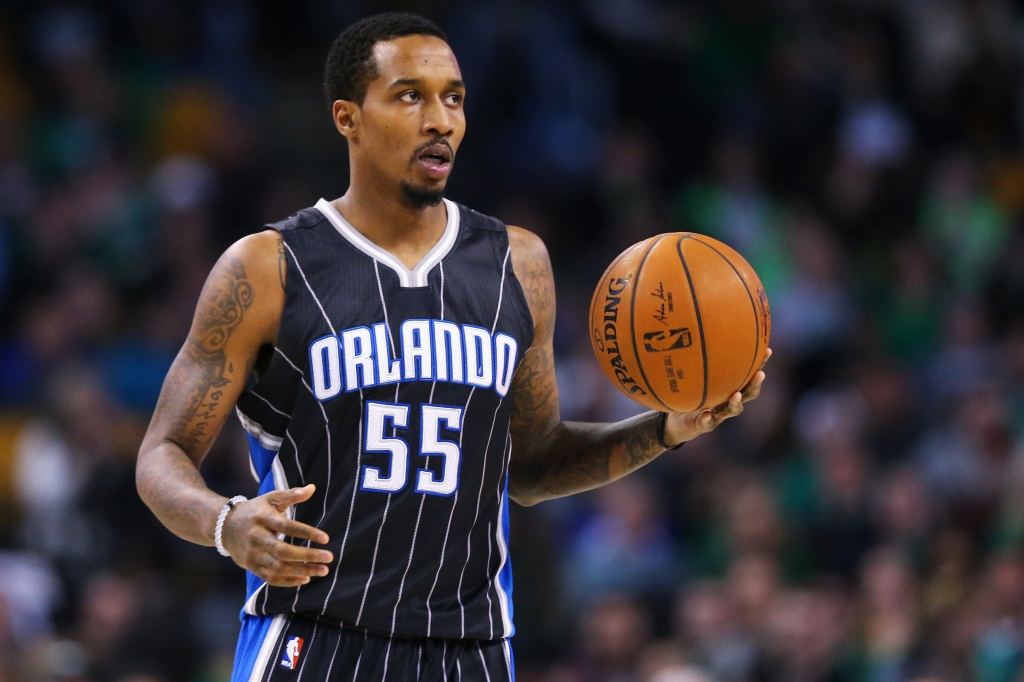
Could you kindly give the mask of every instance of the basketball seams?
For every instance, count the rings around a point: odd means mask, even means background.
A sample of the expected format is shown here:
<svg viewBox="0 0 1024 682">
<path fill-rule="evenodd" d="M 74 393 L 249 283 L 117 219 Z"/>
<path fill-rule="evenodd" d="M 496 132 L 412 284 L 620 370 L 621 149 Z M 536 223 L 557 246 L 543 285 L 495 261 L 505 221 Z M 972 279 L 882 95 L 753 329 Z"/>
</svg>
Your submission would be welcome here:
<svg viewBox="0 0 1024 682">
<path fill-rule="evenodd" d="M 700 309 L 694 285 L 682 249 L 682 243 L 690 236 L 686 235 L 679 238 L 676 245 L 676 249 L 688 283 L 694 308 L 701 345 L 703 368 L 703 392 L 701 401 L 695 410 L 699 410 L 703 408 L 707 399 L 708 385 L 708 367 L 707 352 L 704 331 Z"/>
<path fill-rule="evenodd" d="M 631 342 L 636 360 L 639 373 L 650 393 L 669 412 L 674 412 L 657 394 L 647 377 L 640 357 L 638 345 L 636 340 L 635 323 L 635 312 L 636 294 L 638 285 L 644 265 L 651 252 L 667 235 L 661 235 L 651 244 L 643 255 L 637 267 L 636 273 L 633 279 L 630 303 L 630 316 Z M 706 393 L 706 368 L 705 370 L 705 395 Z"/>
<path fill-rule="evenodd" d="M 761 331 L 760 320 L 754 299 L 744 278 L 737 268 L 728 258 L 712 245 L 693 236 L 683 238 L 689 238 L 711 249 L 725 261 L 735 273 L 742 284 L 750 301 L 756 330 L 754 354 L 751 361 L 751 365 L 740 388 L 742 389 L 750 379 L 754 371 L 760 347 Z"/>
</svg>

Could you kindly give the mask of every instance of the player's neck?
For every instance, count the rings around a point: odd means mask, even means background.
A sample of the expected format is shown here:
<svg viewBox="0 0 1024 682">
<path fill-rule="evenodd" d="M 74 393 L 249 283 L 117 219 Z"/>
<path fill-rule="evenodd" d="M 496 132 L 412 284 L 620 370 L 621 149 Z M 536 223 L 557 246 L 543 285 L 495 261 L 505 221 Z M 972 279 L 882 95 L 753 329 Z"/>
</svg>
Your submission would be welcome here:
<svg viewBox="0 0 1024 682">
<path fill-rule="evenodd" d="M 443 202 L 435 206 L 419 209 L 411 207 L 404 201 L 398 191 L 388 192 L 353 182 L 345 194 L 331 203 L 351 225 L 373 243 L 391 253 L 410 269 L 414 268 L 420 260 L 440 239 L 447 224 L 447 208 Z"/>
</svg>

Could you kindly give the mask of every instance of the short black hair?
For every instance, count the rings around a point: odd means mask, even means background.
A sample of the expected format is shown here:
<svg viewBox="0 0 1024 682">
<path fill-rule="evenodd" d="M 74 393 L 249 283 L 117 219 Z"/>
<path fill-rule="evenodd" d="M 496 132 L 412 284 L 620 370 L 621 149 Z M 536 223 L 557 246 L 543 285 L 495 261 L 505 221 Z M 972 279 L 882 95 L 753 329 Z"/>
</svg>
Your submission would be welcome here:
<svg viewBox="0 0 1024 682">
<path fill-rule="evenodd" d="M 377 43 L 411 35 L 427 35 L 437 37 L 447 42 L 447 37 L 437 25 L 428 19 L 411 13 L 388 12 L 367 17 L 346 28 L 334 41 L 327 56 L 324 79 L 324 91 L 329 107 L 337 100 L 353 101 L 361 105 L 365 97 L 368 85 L 378 74 L 373 58 L 373 48 Z"/>
</svg>

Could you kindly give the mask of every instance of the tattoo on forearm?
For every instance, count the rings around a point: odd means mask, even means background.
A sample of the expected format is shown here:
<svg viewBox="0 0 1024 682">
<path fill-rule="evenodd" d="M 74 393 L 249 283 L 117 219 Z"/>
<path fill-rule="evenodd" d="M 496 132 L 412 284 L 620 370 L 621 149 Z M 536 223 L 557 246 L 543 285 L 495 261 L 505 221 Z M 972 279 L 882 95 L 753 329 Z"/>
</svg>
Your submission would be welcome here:
<svg viewBox="0 0 1024 682">
<path fill-rule="evenodd" d="M 647 463 L 657 456 L 664 452 L 658 437 L 658 430 L 660 426 L 660 420 L 656 413 L 653 418 L 623 432 L 622 437 L 622 444 L 627 458 L 626 463 L 627 472 L 631 472 Z"/>
<path fill-rule="evenodd" d="M 220 414 L 224 388 L 231 380 L 225 375 L 228 364 L 225 348 L 232 333 L 238 326 L 253 302 L 254 293 L 241 261 L 235 257 L 221 260 L 205 286 L 192 329 L 181 353 L 185 362 L 183 367 L 172 367 L 157 412 L 171 408 L 166 401 L 179 399 L 184 395 L 184 408 L 176 418 L 167 436 L 191 456 L 211 437 L 211 424 L 216 422 Z M 181 409 L 180 404 L 173 409 Z"/>
<path fill-rule="evenodd" d="M 646 464 L 663 452 L 657 437 L 658 419 L 656 414 L 648 414 L 614 424 L 562 423 L 548 447 L 544 448 L 545 455 L 535 462 L 533 476 L 539 489 L 551 496 L 560 496 L 594 488 L 609 483 Z"/>
</svg>

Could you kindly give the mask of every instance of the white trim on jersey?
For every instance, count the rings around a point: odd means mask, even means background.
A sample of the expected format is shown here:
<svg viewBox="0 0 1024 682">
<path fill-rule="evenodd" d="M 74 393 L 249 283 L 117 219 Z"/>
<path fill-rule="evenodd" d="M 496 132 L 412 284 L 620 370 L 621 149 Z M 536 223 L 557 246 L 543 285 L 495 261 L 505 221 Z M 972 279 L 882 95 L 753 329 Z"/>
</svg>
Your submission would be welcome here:
<svg viewBox="0 0 1024 682">
<path fill-rule="evenodd" d="M 267 587 L 267 583 L 263 582 L 248 598 L 243 607 L 243 612 L 249 615 L 255 616 L 259 616 L 256 610 L 256 603 L 261 593 L 264 593 Z"/>
<path fill-rule="evenodd" d="M 499 476 L 499 480 L 503 481 L 507 475 L 508 465 L 511 455 L 511 434 L 509 425 L 506 432 L 505 443 L 502 454 L 503 468 L 502 472 Z M 489 594 L 491 590 L 488 590 L 488 615 L 490 627 L 490 637 L 494 638 L 494 623 L 492 615 L 492 605 Z M 490 571 L 491 559 L 491 549 L 495 543 L 489 543 L 488 548 L 487 570 Z M 499 513 L 498 524 L 498 530 L 503 532 L 503 516 Z M 503 636 L 507 638 L 511 636 L 511 632 L 505 629 L 505 623 L 503 617 Z M 504 489 L 500 487 L 496 493 L 504 500 Z M 500 575 L 503 562 L 496 575 L 496 580 L 500 581 Z M 488 534 L 490 534 L 490 526 L 488 526 Z M 499 604 L 499 611 L 501 611 L 501 604 Z M 506 604 L 508 599 L 506 594 Z M 490 578 L 489 572 L 487 577 Z"/>
<path fill-rule="evenodd" d="M 287 623 L 288 617 L 284 615 L 277 615 L 274 618 L 264 638 L 249 678 L 249 682 L 262 682 L 265 673 L 268 665 L 275 654 L 282 633 Z"/>
<path fill-rule="evenodd" d="M 245 415 L 240 409 L 236 407 L 236 412 L 242 425 L 244 430 L 253 437 L 266 449 L 274 452 L 279 451 L 283 441 L 282 437 L 277 437 L 267 433 L 260 424 Z"/>
<path fill-rule="evenodd" d="M 447 212 L 447 223 L 444 232 L 439 240 L 411 271 L 403 263 L 392 254 L 369 240 L 344 218 L 331 202 L 321 198 L 315 206 L 331 223 L 345 239 L 362 252 L 387 266 L 397 273 L 401 287 L 422 287 L 427 285 L 429 272 L 448 254 L 454 245 L 459 231 L 460 218 L 458 208 L 451 200 L 444 199 Z"/>
<path fill-rule="evenodd" d="M 501 573 L 508 559 L 508 551 L 505 543 L 503 521 L 505 510 L 505 496 L 502 494 L 499 506 L 499 513 L 496 531 L 500 560 L 499 567 L 493 579 L 493 583 L 499 597 L 499 604 L 503 625 L 503 637 L 509 637 L 512 633 L 512 625 L 508 610 L 508 596 L 501 585 Z"/>
<path fill-rule="evenodd" d="M 440 303 L 440 319 L 443 320 L 445 319 L 444 314 L 444 277 L 443 260 L 439 262 L 440 284 L 440 291 L 439 295 Z"/>
</svg>

